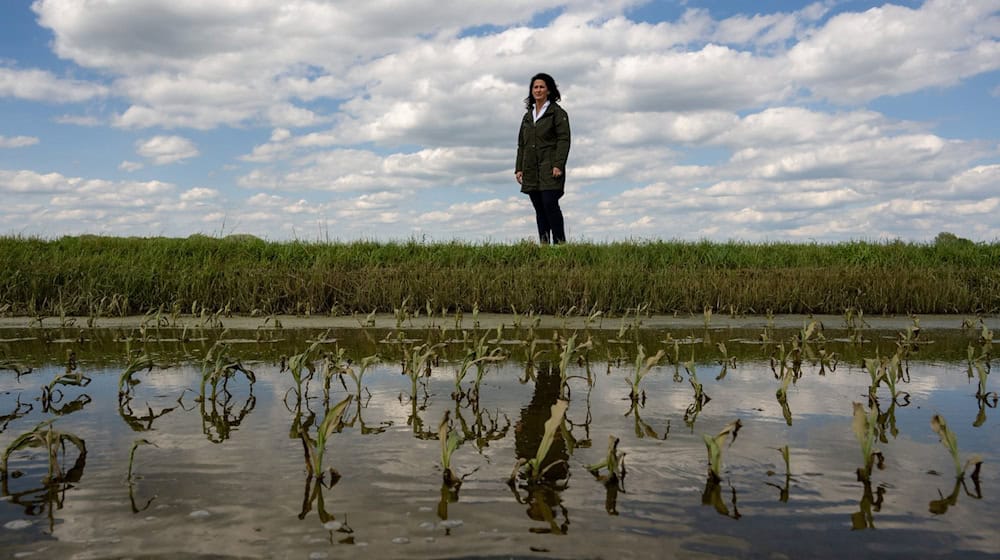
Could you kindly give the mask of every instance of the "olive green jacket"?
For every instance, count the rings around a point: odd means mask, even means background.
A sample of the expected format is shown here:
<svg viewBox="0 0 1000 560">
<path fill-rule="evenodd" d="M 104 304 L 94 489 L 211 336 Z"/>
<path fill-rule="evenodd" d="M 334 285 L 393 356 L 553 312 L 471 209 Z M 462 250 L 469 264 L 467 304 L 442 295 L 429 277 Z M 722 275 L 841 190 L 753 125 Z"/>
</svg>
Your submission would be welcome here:
<svg viewBox="0 0 1000 560">
<path fill-rule="evenodd" d="M 529 192 L 539 190 L 563 190 L 565 185 L 566 165 L 570 147 L 570 127 L 567 113 L 556 102 L 551 102 L 544 114 L 535 123 L 530 109 L 525 113 L 519 132 L 515 171 L 522 172 L 521 192 Z M 561 177 L 552 177 L 552 168 L 563 170 Z"/>
</svg>

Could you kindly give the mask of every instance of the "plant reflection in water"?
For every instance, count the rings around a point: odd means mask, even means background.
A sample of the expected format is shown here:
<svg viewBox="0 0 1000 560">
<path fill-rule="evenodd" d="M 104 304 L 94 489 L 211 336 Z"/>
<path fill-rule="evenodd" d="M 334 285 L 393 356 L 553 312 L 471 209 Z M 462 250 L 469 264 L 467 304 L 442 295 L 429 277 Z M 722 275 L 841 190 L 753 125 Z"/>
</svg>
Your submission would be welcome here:
<svg viewBox="0 0 1000 560">
<path fill-rule="evenodd" d="M 25 516 L 36 516 L 46 513 L 49 523 L 49 532 L 53 532 L 55 525 L 55 510 L 64 507 L 66 491 L 74 487 L 82 478 L 86 462 L 87 451 L 84 440 L 72 434 L 55 430 L 52 426 L 54 419 L 39 423 L 32 431 L 20 435 L 6 448 L 0 462 L 0 494 L 10 502 L 25 507 Z M 23 472 L 9 470 L 9 463 L 11 456 L 18 452 L 39 447 L 43 449 L 47 457 L 48 467 L 47 475 L 42 478 L 40 486 L 23 489 L 11 489 L 11 479 L 23 478 Z M 72 466 L 65 470 L 67 442 L 77 449 L 77 454 Z"/>
</svg>

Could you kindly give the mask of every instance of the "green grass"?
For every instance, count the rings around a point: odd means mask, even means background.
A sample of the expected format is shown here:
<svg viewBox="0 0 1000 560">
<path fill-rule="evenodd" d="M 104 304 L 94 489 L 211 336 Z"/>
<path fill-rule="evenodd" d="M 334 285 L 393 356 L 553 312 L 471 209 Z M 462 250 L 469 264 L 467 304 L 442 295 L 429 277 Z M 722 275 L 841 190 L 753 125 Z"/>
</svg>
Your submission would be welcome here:
<svg viewBox="0 0 1000 560">
<path fill-rule="evenodd" d="M 743 313 L 841 313 L 850 306 L 871 313 L 991 313 L 1000 309 L 1000 243 L 976 243 L 939 236 L 938 243 L 852 242 L 832 244 L 669 242 L 578 243 L 552 248 L 529 243 L 487 244 L 396 242 L 358 242 L 348 243 L 268 242 L 247 235 L 216 238 L 197 235 L 186 238 L 127 238 L 84 236 L 48 240 L 16 237 L 0 237 L 0 311 L 24 315 L 136 314 L 164 307 L 190 313 L 193 306 L 239 313 L 312 313 L 391 312 L 407 298 L 415 311 L 431 300 L 433 308 L 470 311 L 476 302 L 482 312 L 533 311 L 558 314 L 571 308 L 618 313 L 648 302 L 651 313 L 702 313 L 706 305 L 727 313 L 731 306 Z"/>
</svg>

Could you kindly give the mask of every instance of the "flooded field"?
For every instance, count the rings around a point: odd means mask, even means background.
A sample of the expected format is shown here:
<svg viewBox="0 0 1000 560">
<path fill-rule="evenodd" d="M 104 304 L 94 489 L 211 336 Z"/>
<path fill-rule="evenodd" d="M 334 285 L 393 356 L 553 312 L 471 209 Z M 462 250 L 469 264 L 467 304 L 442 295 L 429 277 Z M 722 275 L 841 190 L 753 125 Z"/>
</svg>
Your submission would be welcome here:
<svg viewBox="0 0 1000 560">
<path fill-rule="evenodd" d="M 110 328 L 0 328 L 0 449 L 4 450 L 0 506 L 0 556 L 10 558 L 200 557 L 317 558 L 375 557 L 690 558 L 996 557 L 1000 552 L 1000 438 L 991 330 L 981 323 L 941 330 L 908 322 L 898 329 L 879 329 L 860 321 L 826 329 L 805 319 L 797 326 L 741 328 L 691 324 L 671 329 L 625 322 L 614 329 L 544 327 L 527 321 L 488 330 L 458 318 L 414 328 L 276 329 L 273 321 L 248 329 L 173 328 L 160 323 Z"/>
</svg>

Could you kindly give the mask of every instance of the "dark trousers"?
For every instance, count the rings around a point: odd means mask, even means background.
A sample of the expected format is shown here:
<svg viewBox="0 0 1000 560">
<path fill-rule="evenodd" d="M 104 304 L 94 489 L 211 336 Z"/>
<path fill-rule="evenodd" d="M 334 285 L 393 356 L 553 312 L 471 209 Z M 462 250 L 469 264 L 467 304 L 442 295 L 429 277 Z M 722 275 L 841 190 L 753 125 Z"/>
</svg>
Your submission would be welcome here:
<svg viewBox="0 0 1000 560">
<path fill-rule="evenodd" d="M 540 240 L 543 245 L 551 243 L 560 244 L 565 242 L 565 237 L 563 217 L 558 201 L 565 192 L 561 190 L 542 190 L 528 192 L 536 214 L 536 221 Z"/>
</svg>

